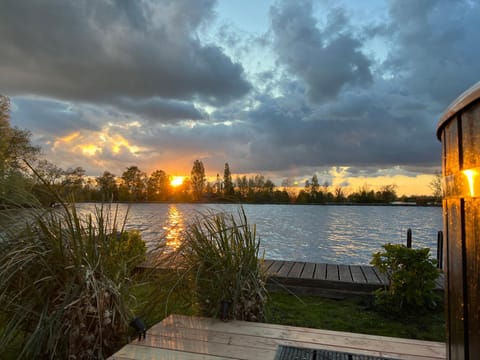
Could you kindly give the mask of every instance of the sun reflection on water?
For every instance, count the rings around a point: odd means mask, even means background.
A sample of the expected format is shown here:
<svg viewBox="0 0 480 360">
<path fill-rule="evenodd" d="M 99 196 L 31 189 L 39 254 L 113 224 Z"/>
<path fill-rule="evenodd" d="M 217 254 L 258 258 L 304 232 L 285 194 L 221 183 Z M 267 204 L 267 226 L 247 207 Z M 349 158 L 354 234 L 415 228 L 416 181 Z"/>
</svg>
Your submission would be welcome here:
<svg viewBox="0 0 480 360">
<path fill-rule="evenodd" d="M 165 233 L 166 244 L 168 248 L 174 251 L 178 249 L 181 244 L 181 239 L 182 233 L 185 228 L 185 222 L 183 213 L 179 210 L 175 204 L 170 204 L 168 210 L 166 223 L 163 229 Z"/>
</svg>

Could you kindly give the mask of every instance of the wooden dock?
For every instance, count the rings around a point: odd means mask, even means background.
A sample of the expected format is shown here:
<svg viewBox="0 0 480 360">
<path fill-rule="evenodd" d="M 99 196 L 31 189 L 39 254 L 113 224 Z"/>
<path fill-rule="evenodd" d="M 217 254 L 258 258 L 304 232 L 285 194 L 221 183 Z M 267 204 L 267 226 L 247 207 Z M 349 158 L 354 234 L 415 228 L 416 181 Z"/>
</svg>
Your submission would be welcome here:
<svg viewBox="0 0 480 360">
<path fill-rule="evenodd" d="M 351 296 L 362 296 L 371 295 L 372 291 L 389 285 L 387 276 L 375 267 L 362 265 L 340 265 L 319 263 L 273 260 L 265 260 L 264 263 L 265 268 L 270 278 L 268 283 L 269 287 L 275 290 L 283 287 L 300 294 L 322 296 L 337 298 L 343 298 Z M 437 291 L 443 291 L 444 287 L 444 274 L 441 272 L 437 282 Z"/>
<path fill-rule="evenodd" d="M 403 360 L 446 360 L 446 347 L 445 343 L 368 335 L 270 324 L 239 321 L 224 322 L 210 318 L 192 317 L 177 315 L 171 315 L 147 331 L 146 339 L 136 340 L 125 346 L 109 359 L 114 360 L 167 359 L 196 360 L 216 360 L 237 359 L 246 360 L 255 359 L 274 360 L 283 346 L 320 351 L 334 351 L 358 355 L 382 357 Z"/>
</svg>

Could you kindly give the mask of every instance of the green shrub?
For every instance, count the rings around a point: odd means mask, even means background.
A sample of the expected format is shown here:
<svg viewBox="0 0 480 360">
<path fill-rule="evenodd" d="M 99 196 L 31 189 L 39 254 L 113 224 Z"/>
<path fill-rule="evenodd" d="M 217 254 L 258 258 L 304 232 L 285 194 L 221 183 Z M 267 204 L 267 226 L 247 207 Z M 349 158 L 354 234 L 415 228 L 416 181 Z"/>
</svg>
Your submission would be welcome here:
<svg viewBox="0 0 480 360">
<path fill-rule="evenodd" d="M 226 319 L 238 319 L 252 321 L 260 321 L 264 316 L 264 306 L 267 299 L 267 292 L 265 287 L 266 275 L 262 268 L 259 252 L 260 241 L 256 238 L 255 227 L 249 227 L 243 208 L 239 213 L 239 221 L 232 215 L 222 213 L 216 214 L 211 213 L 203 215 L 187 228 L 184 240 L 178 251 L 177 261 L 180 271 L 180 278 L 182 282 L 188 281 L 193 297 L 197 302 L 202 315 Z"/>
<path fill-rule="evenodd" d="M 77 214 L 74 206 L 63 205 L 62 209 L 38 215 L 28 224 L 22 228 L 16 228 L 4 233 L 0 245 L 0 307 L 6 320 L 0 335 L 0 348 L 5 349 L 13 344 L 19 348 L 18 358 L 101 359 L 109 355 L 125 342 L 129 322 L 133 316 L 129 308 L 130 291 L 134 283 L 131 276 L 134 263 L 145 257 L 145 248 L 138 233 L 124 231 L 124 222 L 119 224 L 109 208 L 98 209 L 94 214 L 82 217 Z"/>
<path fill-rule="evenodd" d="M 383 289 L 380 289 L 375 292 L 375 301 L 377 306 L 381 311 L 395 315 L 407 314 L 436 308 L 440 299 L 434 291 L 439 272 L 436 266 L 436 260 L 429 257 L 430 248 L 416 249 L 407 248 L 403 245 L 393 244 L 382 245 L 385 251 L 374 253 L 371 263 L 385 273 L 389 280 L 389 286 Z"/>
</svg>

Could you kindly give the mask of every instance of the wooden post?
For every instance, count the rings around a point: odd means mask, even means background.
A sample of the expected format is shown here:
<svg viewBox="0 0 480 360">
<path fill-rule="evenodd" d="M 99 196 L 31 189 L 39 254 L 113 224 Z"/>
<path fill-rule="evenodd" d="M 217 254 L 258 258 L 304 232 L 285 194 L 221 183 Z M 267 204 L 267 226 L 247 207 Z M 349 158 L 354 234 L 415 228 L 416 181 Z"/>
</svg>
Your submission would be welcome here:
<svg viewBox="0 0 480 360">
<path fill-rule="evenodd" d="M 469 360 L 478 359 L 480 354 L 480 220 L 480 82 L 459 97 L 445 112 L 438 124 L 437 135 L 442 143 L 442 162 L 444 191 L 443 208 L 444 230 L 445 237 L 444 254 L 447 333 L 447 355 L 449 360 Z"/>
<path fill-rule="evenodd" d="M 412 248 L 412 230 L 409 228 L 407 231 L 407 248 Z"/>
</svg>

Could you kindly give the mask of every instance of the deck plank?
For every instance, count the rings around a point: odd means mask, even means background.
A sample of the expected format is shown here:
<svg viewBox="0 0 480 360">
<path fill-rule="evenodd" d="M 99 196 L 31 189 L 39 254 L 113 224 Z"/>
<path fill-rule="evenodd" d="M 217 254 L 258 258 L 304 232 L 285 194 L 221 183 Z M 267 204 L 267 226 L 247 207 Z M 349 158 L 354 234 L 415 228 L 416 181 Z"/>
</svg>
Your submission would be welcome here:
<svg viewBox="0 0 480 360">
<path fill-rule="evenodd" d="M 315 265 L 314 263 L 306 262 L 302 273 L 301 276 L 302 279 L 313 279 L 315 270 Z"/>
<path fill-rule="evenodd" d="M 301 278 L 301 276 L 305 263 L 303 262 L 295 262 L 288 275 L 289 277 L 294 278 Z"/>
<path fill-rule="evenodd" d="M 206 354 L 193 353 L 189 352 L 174 350 L 166 348 L 161 348 L 140 346 L 137 344 L 128 344 L 108 359 L 115 360 L 149 360 L 153 359 L 172 360 L 231 360 L 231 357 L 218 356 Z"/>
<path fill-rule="evenodd" d="M 270 260 L 266 259 L 264 261 L 263 259 L 262 266 L 264 271 L 269 272 L 270 267 L 276 262 L 274 260 Z"/>
<path fill-rule="evenodd" d="M 362 271 L 360 266 L 356 265 L 351 265 L 350 268 L 352 276 L 352 280 L 353 282 L 363 284 L 367 282 L 367 281 L 363 272 Z"/>
<path fill-rule="evenodd" d="M 373 267 L 367 266 L 361 266 L 361 268 L 364 274 L 368 284 L 374 284 L 381 285 L 382 283 L 378 277 L 373 269 Z"/>
<path fill-rule="evenodd" d="M 319 280 L 325 280 L 326 278 L 326 264 L 322 263 L 316 263 L 315 266 L 314 279 Z"/>
<path fill-rule="evenodd" d="M 287 277 L 295 262 L 291 261 L 285 261 L 280 269 L 278 270 L 277 275 L 277 276 L 282 277 Z"/>
<path fill-rule="evenodd" d="M 379 279 L 381 281 L 382 285 L 387 286 L 390 284 L 387 274 L 382 271 L 376 267 L 372 267 L 373 270 Z"/>
<path fill-rule="evenodd" d="M 353 282 L 353 280 L 352 275 L 350 271 L 350 267 L 347 265 L 340 265 L 338 266 L 339 274 L 339 279 L 340 281 L 349 282 Z"/>
<path fill-rule="evenodd" d="M 338 265 L 331 264 L 327 264 L 326 279 L 330 281 L 339 281 L 339 272 Z"/>
<path fill-rule="evenodd" d="M 273 276 L 276 276 L 281 267 L 283 266 L 284 262 L 285 261 L 274 260 L 274 261 L 271 265 L 268 270 L 268 273 Z"/>
</svg>

